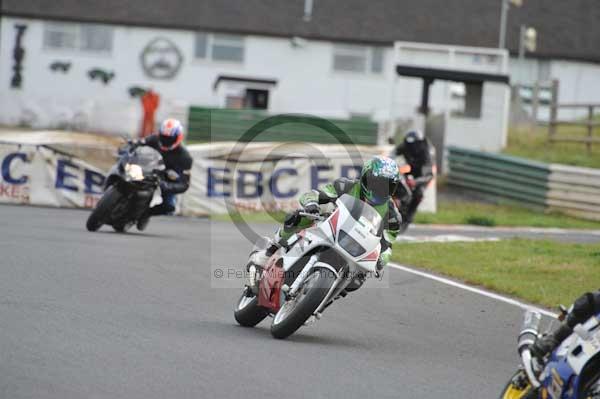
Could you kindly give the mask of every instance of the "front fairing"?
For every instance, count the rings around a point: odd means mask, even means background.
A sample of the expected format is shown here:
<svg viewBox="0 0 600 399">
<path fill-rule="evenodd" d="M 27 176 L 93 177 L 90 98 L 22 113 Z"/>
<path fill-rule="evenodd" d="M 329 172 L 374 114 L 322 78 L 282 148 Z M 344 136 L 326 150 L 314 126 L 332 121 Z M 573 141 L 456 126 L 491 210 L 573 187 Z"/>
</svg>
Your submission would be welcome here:
<svg viewBox="0 0 600 399">
<path fill-rule="evenodd" d="M 381 246 L 381 217 L 374 208 L 360 200 L 348 195 L 344 195 L 336 201 L 337 209 L 331 214 L 327 220 L 320 222 L 317 226 L 306 229 L 291 237 L 288 241 L 291 247 L 283 257 L 283 268 L 287 271 L 306 254 L 318 247 L 331 247 L 350 265 L 351 269 L 360 269 L 366 272 L 375 272 Z M 352 242 L 355 247 L 361 247 L 360 253 L 349 251 L 348 242 Z"/>
<path fill-rule="evenodd" d="M 552 353 L 549 361 L 544 370 L 542 376 L 543 386 L 547 391 L 550 398 L 576 398 L 580 383 L 580 378 L 585 367 L 590 364 L 593 359 L 597 359 L 600 354 L 600 313 L 591 318 L 582 325 L 585 331 L 589 333 L 589 339 L 585 339 L 574 333 L 562 342 L 560 346 Z"/>
<path fill-rule="evenodd" d="M 164 170 L 165 168 L 163 159 L 161 154 L 153 148 L 146 146 L 141 146 L 132 151 L 129 151 L 123 154 L 119 162 L 124 169 L 127 164 L 139 165 L 141 168 L 145 177 L 153 174 L 157 170 Z"/>
</svg>

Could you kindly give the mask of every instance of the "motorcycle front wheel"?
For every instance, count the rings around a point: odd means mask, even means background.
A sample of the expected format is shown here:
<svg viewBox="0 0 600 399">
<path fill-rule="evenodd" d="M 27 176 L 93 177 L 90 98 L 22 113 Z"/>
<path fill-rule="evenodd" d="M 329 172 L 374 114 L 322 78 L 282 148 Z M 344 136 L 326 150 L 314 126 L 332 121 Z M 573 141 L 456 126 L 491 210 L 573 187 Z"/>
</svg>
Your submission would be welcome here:
<svg viewBox="0 0 600 399">
<path fill-rule="evenodd" d="M 294 298 L 286 300 L 274 317 L 271 327 L 271 333 L 273 337 L 280 339 L 284 339 L 292 334 L 306 322 L 325 298 L 335 280 L 335 276 L 327 269 L 316 268 L 307 278 L 297 294 Z"/>
<path fill-rule="evenodd" d="M 585 381 L 582 387 L 581 386 L 582 392 L 581 397 L 588 399 L 596 399 L 600 398 L 600 369 L 596 367 L 600 365 L 600 359 L 597 359 L 595 363 L 591 364 L 591 366 L 586 366 L 586 369 L 593 371 L 588 371 L 586 370 Z"/>
<path fill-rule="evenodd" d="M 87 219 L 86 226 L 87 230 L 92 232 L 98 230 L 106 221 L 110 215 L 112 209 L 116 206 L 123 196 L 122 195 L 115 186 L 109 186 Z"/>
<path fill-rule="evenodd" d="M 499 399 L 536 399 L 534 395 L 533 396 L 533 391 L 531 385 L 527 384 L 523 387 L 516 387 L 513 383 L 513 381 L 521 371 L 518 371 L 509 381 L 503 390 L 501 395 L 500 395 Z"/>
<path fill-rule="evenodd" d="M 248 327 L 253 327 L 255 326 L 268 316 L 268 311 L 262 307 L 258 305 L 258 297 L 252 294 L 248 295 L 248 288 L 246 288 L 239 299 L 234 310 L 234 318 L 241 326 Z"/>
</svg>

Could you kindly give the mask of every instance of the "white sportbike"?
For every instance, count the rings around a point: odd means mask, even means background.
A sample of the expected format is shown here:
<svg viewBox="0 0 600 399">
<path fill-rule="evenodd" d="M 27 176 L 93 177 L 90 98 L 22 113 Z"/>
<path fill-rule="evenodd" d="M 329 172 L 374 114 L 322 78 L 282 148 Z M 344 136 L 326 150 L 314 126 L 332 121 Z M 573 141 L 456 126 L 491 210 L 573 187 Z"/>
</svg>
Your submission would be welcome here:
<svg viewBox="0 0 600 399">
<path fill-rule="evenodd" d="M 324 309 L 334 301 L 345 296 L 348 291 L 358 288 L 369 275 L 379 276 L 376 268 L 381 249 L 381 238 L 383 231 L 383 222 L 378 212 L 368 204 L 345 193 L 335 202 L 335 210 L 328 217 L 307 213 L 299 214 L 314 220 L 314 225 L 299 232 L 290 238 L 287 246 L 276 251 L 263 268 L 250 262 L 247 266 L 249 281 L 236 305 L 234 313 L 235 318 L 240 325 L 251 327 L 256 325 L 269 315 L 273 316 L 271 334 L 276 338 L 286 338 L 307 322 L 312 322 L 320 318 Z M 266 246 L 266 241 L 255 245 L 255 251 Z"/>
</svg>

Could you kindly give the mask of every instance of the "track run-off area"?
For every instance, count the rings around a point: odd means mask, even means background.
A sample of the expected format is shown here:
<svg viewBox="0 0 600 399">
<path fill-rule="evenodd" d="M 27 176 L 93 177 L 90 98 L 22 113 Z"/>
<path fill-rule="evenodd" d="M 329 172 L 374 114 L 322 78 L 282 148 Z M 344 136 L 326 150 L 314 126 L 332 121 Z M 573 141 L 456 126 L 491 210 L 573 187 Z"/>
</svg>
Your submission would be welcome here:
<svg viewBox="0 0 600 399">
<path fill-rule="evenodd" d="M 228 269 L 242 270 L 252 245 L 231 223 L 192 218 L 162 217 L 152 219 L 145 232 L 114 233 L 108 226 L 93 234 L 84 230 L 88 211 L 0 205 L 0 398 L 305 398 L 496 398 L 517 365 L 516 342 L 523 311 L 519 306 L 397 268 L 389 268 L 386 282 L 368 281 L 364 287 L 328 308 L 323 319 L 282 341 L 271 338 L 268 319 L 252 329 L 237 326 L 232 309 L 244 283 L 240 278 L 237 288 L 217 288 L 211 271 L 217 264 Z M 266 224 L 253 226 L 263 234 L 271 234 L 275 226 Z M 394 251 L 401 251 L 401 245 L 419 245 L 398 243 Z"/>
</svg>

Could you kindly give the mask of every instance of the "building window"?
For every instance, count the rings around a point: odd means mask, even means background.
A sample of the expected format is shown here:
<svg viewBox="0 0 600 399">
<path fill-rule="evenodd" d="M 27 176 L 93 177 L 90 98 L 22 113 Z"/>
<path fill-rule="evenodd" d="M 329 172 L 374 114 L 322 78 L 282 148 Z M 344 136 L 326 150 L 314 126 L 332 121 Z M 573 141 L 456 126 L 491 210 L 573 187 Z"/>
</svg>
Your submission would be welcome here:
<svg viewBox="0 0 600 399">
<path fill-rule="evenodd" d="M 74 24 L 68 24 L 46 23 L 43 38 L 45 48 L 60 49 L 75 49 L 77 41 L 77 26 Z"/>
<path fill-rule="evenodd" d="M 224 34 L 210 34 L 202 32 L 197 32 L 195 39 L 195 57 L 201 59 L 210 59 L 216 61 L 220 61 L 240 63 L 244 62 L 245 48 L 243 36 Z"/>
<path fill-rule="evenodd" d="M 238 62 L 242 62 L 244 58 L 244 44 L 243 37 L 231 35 L 213 35 L 212 52 L 212 59 L 216 60 Z"/>
<path fill-rule="evenodd" d="M 209 35 L 205 33 L 200 33 L 200 32 L 196 34 L 195 43 L 195 57 L 203 59 L 207 58 L 208 49 L 208 45 Z"/>
<path fill-rule="evenodd" d="M 452 83 L 450 87 L 452 106 L 452 115 L 465 118 L 472 118 L 477 119 L 481 118 L 483 95 L 483 83 Z"/>
<path fill-rule="evenodd" d="M 56 50 L 78 50 L 94 52 L 109 52 L 112 50 L 113 36 L 113 31 L 111 27 L 103 25 L 91 24 L 59 23 L 46 23 L 45 26 L 43 40 L 44 48 Z"/>
<path fill-rule="evenodd" d="M 384 49 L 380 47 L 373 47 L 371 50 L 371 72 L 374 73 L 382 73 L 383 71 L 384 59 Z"/>
<path fill-rule="evenodd" d="M 380 74 L 383 72 L 384 60 L 384 49 L 381 47 L 371 47 L 351 45 L 337 45 L 334 47 L 333 62 L 333 68 L 335 71 Z"/>
<path fill-rule="evenodd" d="M 113 30 L 109 27 L 102 25 L 85 24 L 87 25 L 80 25 L 80 49 L 88 51 L 109 52 L 112 50 L 113 34 Z"/>
</svg>

